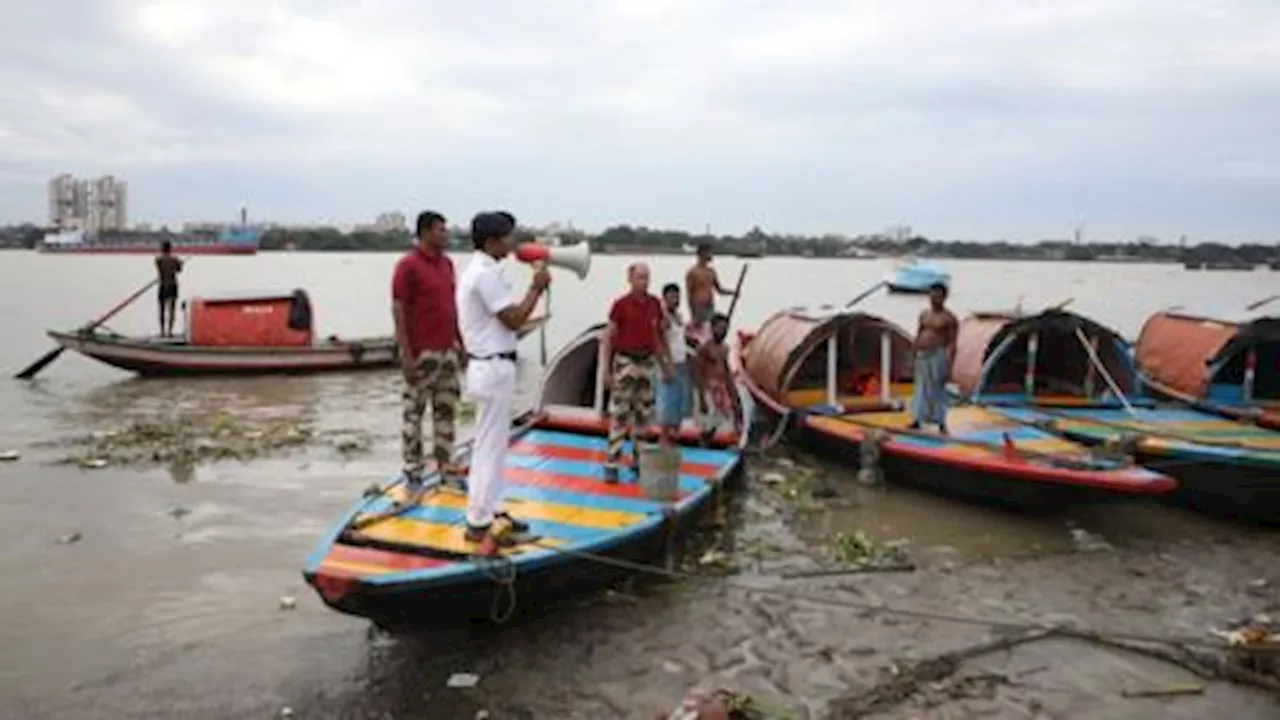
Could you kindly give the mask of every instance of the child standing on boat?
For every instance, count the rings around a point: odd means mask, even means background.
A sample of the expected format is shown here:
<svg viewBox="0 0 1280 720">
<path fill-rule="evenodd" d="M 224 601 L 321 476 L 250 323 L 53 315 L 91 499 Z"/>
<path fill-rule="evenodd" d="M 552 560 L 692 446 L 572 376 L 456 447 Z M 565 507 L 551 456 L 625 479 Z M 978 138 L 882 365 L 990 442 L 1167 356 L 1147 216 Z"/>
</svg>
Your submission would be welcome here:
<svg viewBox="0 0 1280 720">
<path fill-rule="evenodd" d="M 699 347 L 693 363 L 693 378 L 697 400 L 697 421 L 702 437 L 702 445 L 708 445 L 717 431 L 736 428 L 736 401 L 728 360 L 728 347 L 725 341 L 729 325 L 727 316 L 717 313 L 712 318 L 710 323 L 711 337 Z"/>
<path fill-rule="evenodd" d="M 945 284 L 935 283 L 929 289 L 930 307 L 921 313 L 915 345 L 914 389 L 913 394 L 913 419 L 908 428 L 920 429 L 923 424 L 936 424 L 942 434 L 947 434 L 946 418 L 947 402 L 946 386 L 956 353 L 957 319 L 945 306 L 948 290 Z"/>
</svg>

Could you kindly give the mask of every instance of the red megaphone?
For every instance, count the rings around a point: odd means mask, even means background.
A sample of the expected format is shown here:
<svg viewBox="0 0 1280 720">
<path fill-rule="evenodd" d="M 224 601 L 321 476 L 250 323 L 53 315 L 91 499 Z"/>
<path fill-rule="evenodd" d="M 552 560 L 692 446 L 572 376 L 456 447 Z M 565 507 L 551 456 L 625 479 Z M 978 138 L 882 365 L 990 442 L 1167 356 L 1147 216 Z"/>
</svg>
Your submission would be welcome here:
<svg viewBox="0 0 1280 720">
<path fill-rule="evenodd" d="M 571 246 L 552 246 L 535 243 L 524 243 L 517 246 L 515 250 L 515 257 L 522 262 L 529 263 L 535 263 L 542 262 L 552 266 L 562 267 L 571 270 L 581 279 L 586 278 L 590 265 L 590 247 L 588 242 L 584 241 Z"/>
</svg>

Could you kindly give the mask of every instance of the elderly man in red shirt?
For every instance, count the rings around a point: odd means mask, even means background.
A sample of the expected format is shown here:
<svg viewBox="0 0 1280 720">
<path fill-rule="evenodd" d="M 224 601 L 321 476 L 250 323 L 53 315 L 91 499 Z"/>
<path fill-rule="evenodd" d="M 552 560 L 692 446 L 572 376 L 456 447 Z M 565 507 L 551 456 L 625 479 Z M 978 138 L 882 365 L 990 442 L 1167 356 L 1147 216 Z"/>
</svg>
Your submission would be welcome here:
<svg viewBox="0 0 1280 720">
<path fill-rule="evenodd" d="M 406 385 L 403 395 L 402 438 L 404 476 L 412 492 L 421 488 L 425 469 L 422 433 L 422 422 L 428 401 L 432 406 L 433 458 L 444 480 L 458 481 L 461 471 L 454 463 L 455 422 L 460 402 L 460 372 L 465 362 L 465 353 L 459 332 L 455 295 L 455 277 L 453 263 L 445 254 L 448 236 L 445 218 L 440 213 L 425 211 L 418 215 L 416 225 L 417 244 L 396 264 L 392 285 L 394 326 Z"/>
<path fill-rule="evenodd" d="M 619 465 L 625 438 L 630 435 L 633 445 L 641 433 L 649 433 L 654 420 L 655 400 L 654 374 L 659 365 L 665 378 L 671 378 L 673 371 L 664 337 L 665 321 L 662 305 L 658 298 L 648 292 L 650 273 L 647 264 L 637 263 L 628 267 L 629 292 L 614 301 L 609 314 L 609 325 L 602 343 L 602 359 L 608 371 L 605 376 L 606 386 L 610 388 L 608 446 L 605 473 L 605 482 L 616 483 L 619 477 Z M 635 464 L 638 469 L 638 451 Z"/>
</svg>

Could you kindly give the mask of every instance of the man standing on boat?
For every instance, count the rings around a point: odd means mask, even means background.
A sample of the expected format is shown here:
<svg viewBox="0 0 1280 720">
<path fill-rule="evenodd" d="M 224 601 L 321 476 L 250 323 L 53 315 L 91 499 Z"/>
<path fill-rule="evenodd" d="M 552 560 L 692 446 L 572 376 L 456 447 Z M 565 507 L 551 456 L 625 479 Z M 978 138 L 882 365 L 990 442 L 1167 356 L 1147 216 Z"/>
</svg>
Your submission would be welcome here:
<svg viewBox="0 0 1280 720">
<path fill-rule="evenodd" d="M 946 418 L 947 402 L 946 386 L 956 353 L 956 339 L 958 331 L 958 320 L 945 306 L 948 293 L 947 285 L 936 283 L 929 288 L 930 307 L 921 313 L 915 344 L 914 390 L 913 395 L 913 419 L 908 428 L 917 430 L 924 424 L 936 424 L 942 434 L 947 434 Z"/>
<path fill-rule="evenodd" d="M 680 287 L 675 283 L 668 283 L 662 289 L 663 312 L 662 331 L 672 369 L 670 377 L 662 378 L 657 391 L 659 423 L 661 427 L 663 444 L 670 446 L 678 444 L 680 428 L 690 409 L 692 388 L 691 371 L 687 360 L 688 352 L 684 330 L 685 324 L 680 313 Z"/>
<path fill-rule="evenodd" d="M 512 534 L 526 532 L 529 526 L 498 510 L 501 499 L 516 384 L 517 332 L 529 319 L 550 282 L 549 270 L 540 266 L 534 271 L 530 287 L 518 303 L 512 301 L 509 286 L 500 273 L 498 263 L 512 251 L 512 237 L 516 228 L 515 218 L 507 212 L 477 213 L 471 224 L 474 253 L 458 284 L 456 302 L 461 332 L 469 358 L 466 373 L 466 391 L 481 402 L 467 482 L 466 539 L 471 542 L 501 542 Z"/>
<path fill-rule="evenodd" d="M 711 242 L 699 242 L 697 248 L 695 265 L 687 271 L 685 279 L 686 291 L 690 311 L 692 328 L 701 338 L 709 334 L 709 324 L 715 312 L 715 295 L 733 297 L 736 292 L 724 288 L 719 282 L 717 274 L 711 265 L 713 257 Z"/>
<path fill-rule="evenodd" d="M 402 398 L 402 449 L 403 471 L 412 495 L 421 488 L 425 471 L 422 425 L 427 403 L 432 407 L 432 454 L 443 479 L 457 481 L 460 472 L 454 463 L 455 423 L 460 401 L 460 368 L 465 364 L 455 301 L 455 276 L 453 264 L 445 253 L 448 235 L 445 217 L 433 211 L 424 211 L 418 215 L 416 223 L 417 244 L 397 263 L 392 282 L 393 319 L 406 386 Z"/>
<path fill-rule="evenodd" d="M 182 261 L 172 253 L 172 243 L 168 239 L 161 242 L 160 254 L 156 256 L 155 263 L 159 279 L 158 292 L 160 333 L 163 338 L 173 336 L 176 302 L 179 295 L 177 275 L 181 272 L 183 265 Z"/>
<path fill-rule="evenodd" d="M 637 263 L 628 267 L 629 292 L 615 300 L 609 312 L 609 324 L 604 336 L 601 357 L 606 369 L 605 381 L 610 390 L 608 439 L 605 478 L 606 483 L 616 483 L 619 478 L 621 456 L 625 440 L 629 435 L 634 447 L 641 435 L 647 433 L 653 424 L 655 400 L 655 372 L 660 366 L 663 380 L 670 380 L 674 375 L 663 330 L 666 323 L 661 302 L 649 292 L 650 272 L 647 264 Z M 639 449 L 635 448 L 635 467 L 639 468 Z"/>
</svg>

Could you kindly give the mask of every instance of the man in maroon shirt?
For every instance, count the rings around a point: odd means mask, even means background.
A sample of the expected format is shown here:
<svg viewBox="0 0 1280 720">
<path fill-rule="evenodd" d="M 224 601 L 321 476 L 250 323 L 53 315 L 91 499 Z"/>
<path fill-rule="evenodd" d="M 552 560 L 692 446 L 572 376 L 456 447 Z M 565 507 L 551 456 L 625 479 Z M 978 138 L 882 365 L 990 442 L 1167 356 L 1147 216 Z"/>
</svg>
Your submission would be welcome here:
<svg viewBox="0 0 1280 720">
<path fill-rule="evenodd" d="M 417 244 L 397 263 L 392 282 L 393 316 L 406 387 L 403 396 L 402 432 L 403 470 L 411 490 L 420 489 L 425 469 L 422 436 L 422 423 L 427 403 L 432 405 L 433 456 L 444 480 L 456 480 L 461 474 L 454 462 L 455 421 L 460 401 L 460 372 L 466 357 L 458 328 L 453 263 L 445 254 L 448 236 L 445 218 L 437 212 L 425 211 L 418 215 L 416 224 Z"/>
<path fill-rule="evenodd" d="M 654 372 L 660 364 L 664 378 L 670 378 L 673 372 L 663 334 L 665 321 L 661 302 L 648 291 L 650 276 L 648 265 L 637 263 L 628 268 L 629 292 L 614 301 L 609 314 L 609 325 L 602 342 L 602 358 L 608 371 L 605 377 L 606 386 L 610 388 L 608 450 L 605 472 L 605 482 L 617 483 L 619 474 L 619 463 L 626 435 L 630 435 L 633 445 L 640 433 L 648 434 L 652 427 L 655 402 Z M 638 469 L 638 451 L 635 464 Z"/>
</svg>

